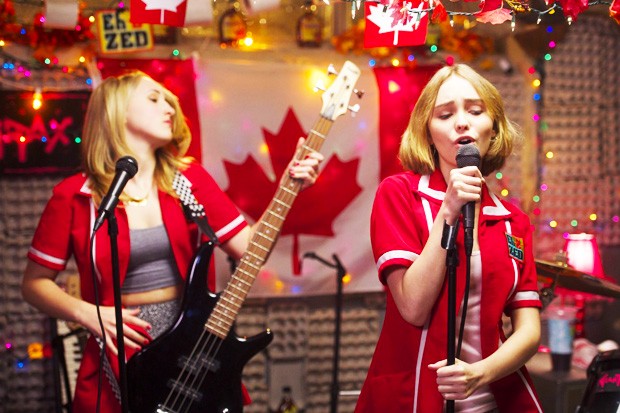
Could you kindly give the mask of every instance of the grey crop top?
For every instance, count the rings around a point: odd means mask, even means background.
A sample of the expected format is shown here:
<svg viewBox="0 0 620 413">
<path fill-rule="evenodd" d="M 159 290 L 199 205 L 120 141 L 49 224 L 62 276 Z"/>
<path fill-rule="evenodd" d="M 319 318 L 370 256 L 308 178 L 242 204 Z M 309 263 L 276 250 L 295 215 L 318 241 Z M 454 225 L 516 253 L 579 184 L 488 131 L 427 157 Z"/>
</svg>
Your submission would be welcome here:
<svg viewBox="0 0 620 413">
<path fill-rule="evenodd" d="M 121 289 L 123 293 L 130 293 L 143 292 L 175 285 L 181 281 L 176 264 L 174 260 L 169 239 L 164 226 L 160 225 L 156 227 L 130 230 L 130 256 L 127 274 Z"/>
</svg>

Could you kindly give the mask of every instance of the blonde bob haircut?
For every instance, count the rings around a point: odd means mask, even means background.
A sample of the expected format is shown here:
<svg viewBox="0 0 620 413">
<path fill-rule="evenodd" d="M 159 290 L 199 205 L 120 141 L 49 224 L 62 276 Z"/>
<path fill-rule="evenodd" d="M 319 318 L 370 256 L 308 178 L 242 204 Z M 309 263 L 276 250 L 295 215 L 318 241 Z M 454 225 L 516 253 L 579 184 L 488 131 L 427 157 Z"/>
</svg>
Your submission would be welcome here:
<svg viewBox="0 0 620 413">
<path fill-rule="evenodd" d="M 110 186 L 115 173 L 116 160 L 124 156 L 135 156 L 126 143 L 125 126 L 129 101 L 141 80 L 150 77 L 141 71 L 132 71 L 117 77 L 108 77 L 93 91 L 90 97 L 84 121 L 82 151 L 83 167 L 89 178 L 91 191 L 96 202 L 99 203 Z M 156 164 L 154 178 L 159 189 L 175 196 L 172 184 L 177 169 L 184 169 L 191 159 L 185 157 L 191 141 L 191 133 L 176 96 L 164 87 L 164 97 L 174 110 L 172 129 L 172 140 L 167 145 L 156 150 Z"/>
<path fill-rule="evenodd" d="M 505 113 L 503 102 L 498 91 L 490 82 L 467 65 L 457 64 L 451 66 L 445 66 L 436 72 L 422 91 L 420 96 L 411 114 L 407 128 L 402 137 L 399 152 L 399 158 L 404 168 L 413 172 L 424 175 L 431 174 L 438 166 L 438 156 L 433 146 L 428 126 L 432 116 L 438 92 L 442 84 L 451 76 L 459 76 L 471 83 L 481 98 L 489 115 L 493 121 L 493 128 L 496 134 L 491 140 L 489 148 L 481 163 L 481 173 L 486 176 L 502 167 L 515 146 L 522 138 L 516 125 L 508 119 Z"/>
</svg>

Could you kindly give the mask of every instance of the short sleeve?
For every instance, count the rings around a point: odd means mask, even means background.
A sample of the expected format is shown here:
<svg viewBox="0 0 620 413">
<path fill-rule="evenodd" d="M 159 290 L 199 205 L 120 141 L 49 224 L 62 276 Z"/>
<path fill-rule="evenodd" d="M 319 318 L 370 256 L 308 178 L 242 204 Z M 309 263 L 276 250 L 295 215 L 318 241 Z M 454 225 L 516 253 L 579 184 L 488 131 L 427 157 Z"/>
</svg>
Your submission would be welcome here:
<svg viewBox="0 0 620 413">
<path fill-rule="evenodd" d="M 419 197 L 415 197 L 407 179 L 400 175 L 389 177 L 381 182 L 376 193 L 371 215 L 371 241 L 374 258 L 379 272 L 380 281 L 385 284 L 384 272 L 390 266 L 402 266 L 409 267 L 421 253 L 423 246 L 423 230 L 421 226 L 425 225 L 424 215 L 421 210 Z"/>
<path fill-rule="evenodd" d="M 37 263 L 51 269 L 60 271 L 64 269 L 71 254 L 70 243 L 70 227 L 72 211 L 72 205 L 73 193 L 66 191 L 66 185 L 59 185 L 54 188 L 52 196 L 49 200 L 41 216 L 28 252 L 28 258 Z"/>
<path fill-rule="evenodd" d="M 528 217 L 523 214 L 520 217 L 523 239 L 524 258 L 518 280 L 517 287 L 507 303 L 505 311 L 508 314 L 516 308 L 532 307 L 542 308 L 542 305 L 538 291 L 537 276 L 533 251 L 533 230 Z"/>
<path fill-rule="evenodd" d="M 192 166 L 184 173 L 193 185 L 193 192 L 198 202 L 203 205 L 209 224 L 214 231 L 221 242 L 227 241 L 248 225 L 246 220 L 229 197 L 224 192 L 218 185 L 209 173 L 201 166 L 197 164 L 192 164 Z"/>
</svg>

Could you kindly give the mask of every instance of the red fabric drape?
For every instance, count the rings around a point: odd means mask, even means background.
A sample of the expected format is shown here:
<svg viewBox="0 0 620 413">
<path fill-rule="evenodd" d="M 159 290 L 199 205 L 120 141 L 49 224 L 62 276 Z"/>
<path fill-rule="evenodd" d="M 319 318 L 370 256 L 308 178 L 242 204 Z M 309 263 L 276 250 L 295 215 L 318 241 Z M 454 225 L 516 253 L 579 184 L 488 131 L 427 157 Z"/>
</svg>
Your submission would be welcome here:
<svg viewBox="0 0 620 413">
<path fill-rule="evenodd" d="M 402 171 L 402 167 L 398 159 L 398 153 L 401 137 L 408 124 L 411 112 L 422 90 L 434 73 L 439 69 L 442 65 L 430 65 L 411 68 L 397 67 L 387 67 L 375 68 L 374 72 L 379 90 L 379 134 L 380 156 L 380 179 Z"/>
<path fill-rule="evenodd" d="M 132 69 L 140 70 L 147 74 L 177 95 L 192 134 L 192 141 L 187 154 L 201 163 L 200 126 L 195 85 L 195 72 L 192 60 L 162 59 L 120 59 L 100 58 L 97 63 L 103 78 L 118 75 Z"/>
</svg>

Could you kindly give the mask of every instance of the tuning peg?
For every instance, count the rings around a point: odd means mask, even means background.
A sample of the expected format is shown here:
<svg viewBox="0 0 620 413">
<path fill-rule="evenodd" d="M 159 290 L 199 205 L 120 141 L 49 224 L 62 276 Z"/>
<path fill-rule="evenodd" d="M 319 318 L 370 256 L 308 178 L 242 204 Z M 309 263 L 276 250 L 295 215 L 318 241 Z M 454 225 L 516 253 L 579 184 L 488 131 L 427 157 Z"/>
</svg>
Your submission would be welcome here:
<svg viewBox="0 0 620 413">
<path fill-rule="evenodd" d="M 362 98 L 365 92 L 362 90 L 354 89 L 354 91 L 353 91 L 358 97 L 360 99 Z"/>
<path fill-rule="evenodd" d="M 318 92 L 319 90 L 323 91 L 327 91 L 326 90 L 325 86 L 322 81 L 318 80 L 313 89 L 315 91 L 313 92 Z"/>
<path fill-rule="evenodd" d="M 327 71 L 328 75 L 333 76 L 334 76 L 338 75 L 338 71 L 335 68 L 333 64 L 330 64 L 328 67 Z"/>
<path fill-rule="evenodd" d="M 352 114 L 353 116 L 357 113 L 358 113 L 360 109 L 360 105 L 358 104 L 354 104 L 356 105 L 348 106 L 348 110 L 353 113 Z"/>
</svg>

